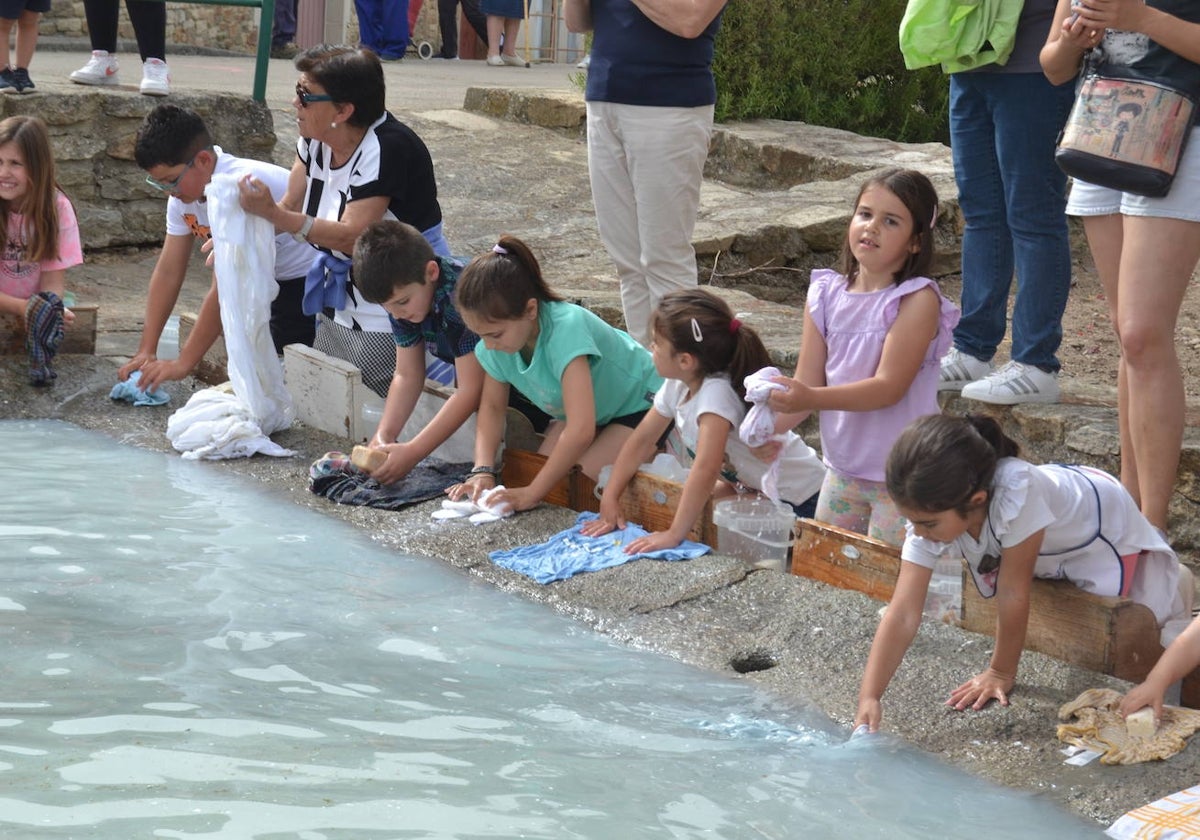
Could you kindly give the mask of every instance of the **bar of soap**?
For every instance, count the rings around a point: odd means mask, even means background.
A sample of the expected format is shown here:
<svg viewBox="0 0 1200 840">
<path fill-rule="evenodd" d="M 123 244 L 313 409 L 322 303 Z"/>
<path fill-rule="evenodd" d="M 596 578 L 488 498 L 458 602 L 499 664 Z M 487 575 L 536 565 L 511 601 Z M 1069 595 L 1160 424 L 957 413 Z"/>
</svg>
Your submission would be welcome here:
<svg viewBox="0 0 1200 840">
<path fill-rule="evenodd" d="M 1125 721 L 1127 732 L 1131 737 L 1149 738 L 1155 736 L 1156 730 L 1153 708 L 1145 707 L 1126 716 Z"/>
<path fill-rule="evenodd" d="M 375 449 L 360 445 L 355 445 L 351 454 L 351 461 L 353 465 L 367 472 L 373 472 L 383 465 L 387 459 L 387 453 L 381 450 Z"/>
</svg>

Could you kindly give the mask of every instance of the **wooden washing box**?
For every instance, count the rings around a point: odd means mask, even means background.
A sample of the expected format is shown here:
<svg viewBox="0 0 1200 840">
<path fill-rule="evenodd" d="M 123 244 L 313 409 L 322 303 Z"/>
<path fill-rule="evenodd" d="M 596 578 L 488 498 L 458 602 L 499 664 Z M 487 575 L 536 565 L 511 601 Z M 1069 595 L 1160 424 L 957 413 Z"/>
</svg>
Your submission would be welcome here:
<svg viewBox="0 0 1200 840">
<path fill-rule="evenodd" d="M 655 475 L 638 472 L 622 494 L 621 506 L 622 514 L 629 520 L 652 532 L 666 529 L 672 523 L 684 485 Z M 544 501 L 579 511 L 599 512 L 599 501 L 595 492 L 595 483 L 576 466 L 554 488 Z M 524 486 L 530 483 L 547 459 L 534 452 L 517 449 L 507 449 L 504 454 L 502 481 L 506 486 Z M 711 497 L 706 503 L 695 525 L 688 535 L 688 539 L 704 543 L 715 549 L 717 545 L 717 531 L 712 518 L 713 503 Z"/>
<path fill-rule="evenodd" d="M 1025 647 L 1079 666 L 1134 682 L 1142 681 L 1162 653 L 1156 621 L 1150 609 L 1127 598 L 1099 596 L 1087 593 L 1067 581 L 1036 580 L 1032 583 L 1029 621 Z M 810 518 L 798 521 L 792 561 L 793 573 L 866 594 L 883 602 L 891 599 L 900 565 L 899 548 Z M 994 636 L 996 619 L 994 600 L 982 598 L 964 563 L 960 627 L 975 632 Z M 1200 709 L 1200 668 L 1184 679 L 1181 703 Z"/>
</svg>

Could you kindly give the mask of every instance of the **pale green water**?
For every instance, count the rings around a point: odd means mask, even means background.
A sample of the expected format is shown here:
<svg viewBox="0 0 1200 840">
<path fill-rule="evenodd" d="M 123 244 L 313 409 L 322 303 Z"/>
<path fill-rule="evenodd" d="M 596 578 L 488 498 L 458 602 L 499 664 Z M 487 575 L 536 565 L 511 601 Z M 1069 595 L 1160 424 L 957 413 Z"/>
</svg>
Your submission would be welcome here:
<svg viewBox="0 0 1200 840">
<path fill-rule="evenodd" d="M 844 742 L 844 734 L 816 712 L 799 715 L 746 687 L 653 655 L 627 650 L 549 611 L 478 583 L 433 561 L 385 552 L 348 526 L 261 495 L 213 465 L 128 448 L 60 423 L 0 422 L 0 449 L 7 453 L 0 529 L 0 838 L 260 838 L 264 840 L 356 840 L 432 838 L 971 838 L 1097 837 L 1100 831 L 1042 801 L 975 781 L 884 739 Z"/>
</svg>

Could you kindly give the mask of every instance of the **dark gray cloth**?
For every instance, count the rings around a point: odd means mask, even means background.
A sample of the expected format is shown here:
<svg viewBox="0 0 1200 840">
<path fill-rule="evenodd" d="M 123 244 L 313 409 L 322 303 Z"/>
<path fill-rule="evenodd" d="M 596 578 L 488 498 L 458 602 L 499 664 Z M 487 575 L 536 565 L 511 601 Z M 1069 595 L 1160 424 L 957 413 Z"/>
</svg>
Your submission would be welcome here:
<svg viewBox="0 0 1200 840">
<path fill-rule="evenodd" d="M 353 465 L 345 453 L 332 450 L 313 462 L 309 471 L 309 489 L 315 494 L 323 496 L 341 504 L 393 510 L 441 496 L 449 486 L 461 482 L 472 467 L 471 463 L 450 463 L 431 457 L 420 461 L 409 474 L 395 484 L 383 485 Z"/>
</svg>

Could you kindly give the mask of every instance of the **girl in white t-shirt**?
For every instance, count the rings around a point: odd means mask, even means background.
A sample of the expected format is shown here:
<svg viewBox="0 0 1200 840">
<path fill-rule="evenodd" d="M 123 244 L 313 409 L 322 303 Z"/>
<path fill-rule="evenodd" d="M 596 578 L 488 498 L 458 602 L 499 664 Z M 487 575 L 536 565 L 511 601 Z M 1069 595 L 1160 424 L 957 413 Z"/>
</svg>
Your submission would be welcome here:
<svg viewBox="0 0 1200 840">
<path fill-rule="evenodd" d="M 31 382 L 42 385 L 55 378 L 48 361 L 57 349 L 63 325 L 72 323 L 75 315 L 63 305 L 66 269 L 83 262 L 78 226 L 71 202 L 57 186 L 53 153 L 45 123 L 35 116 L 14 116 L 0 121 L 0 248 L 0 313 L 14 318 L 22 331 L 29 329 L 42 353 L 36 362 L 31 354 Z"/>
<path fill-rule="evenodd" d="M 1186 626 L 1191 607 L 1192 579 L 1158 530 L 1141 514 L 1135 501 L 1114 477 L 1092 468 L 1054 464 L 1034 465 L 1017 457 L 1018 447 L 991 417 L 932 415 L 913 421 L 893 444 L 886 467 L 887 488 L 908 525 L 894 595 L 876 632 L 861 685 L 855 723 L 876 731 L 881 717 L 881 697 L 916 634 L 935 560 L 964 558 L 982 597 L 996 598 L 997 622 L 994 648 L 988 668 L 952 690 L 946 704 L 958 709 L 981 709 L 993 698 L 1006 705 L 1015 680 L 1027 627 L 1031 581 L 1035 578 L 1067 579 L 1083 590 L 1100 595 L 1127 597 L 1153 610 L 1165 645 Z"/>
<path fill-rule="evenodd" d="M 654 411 L 648 412 L 621 449 L 603 494 L 598 519 L 583 526 L 584 535 L 601 535 L 626 524 L 619 510 L 620 495 L 674 421 L 683 442 L 691 466 L 671 527 L 630 542 L 625 551 L 634 554 L 675 547 L 685 539 L 709 497 L 734 494 L 738 484 L 759 490 L 769 464 L 759 459 L 739 437 L 738 428 L 747 411 L 743 382 L 746 376 L 772 364 L 757 333 L 739 321 L 720 297 L 699 288 L 673 291 L 662 298 L 652 317 L 653 340 L 650 348 L 656 369 L 665 381 L 654 398 Z M 787 432 L 780 447 L 779 497 L 810 517 L 825 471 L 815 452 L 796 434 Z"/>
</svg>

